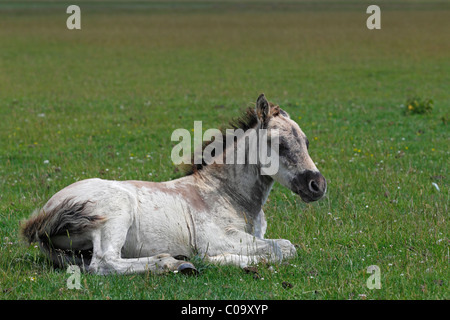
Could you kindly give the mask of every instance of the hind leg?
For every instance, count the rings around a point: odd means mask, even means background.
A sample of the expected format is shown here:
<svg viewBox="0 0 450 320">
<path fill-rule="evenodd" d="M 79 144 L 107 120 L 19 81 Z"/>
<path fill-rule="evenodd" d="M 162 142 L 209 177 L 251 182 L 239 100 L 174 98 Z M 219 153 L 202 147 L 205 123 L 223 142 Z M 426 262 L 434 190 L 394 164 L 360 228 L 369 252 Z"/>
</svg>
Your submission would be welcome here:
<svg viewBox="0 0 450 320">
<path fill-rule="evenodd" d="M 121 250 L 125 242 L 126 236 L 128 229 L 123 229 L 123 224 L 121 229 L 115 229 L 114 236 L 107 230 L 97 230 L 92 233 L 93 254 L 91 262 L 88 269 L 89 272 L 104 275 L 114 273 L 118 274 L 141 273 L 150 271 L 157 274 L 169 271 L 177 271 L 186 274 L 196 274 L 197 271 L 192 263 L 176 259 L 168 254 L 161 254 L 149 257 L 131 258 L 121 258 Z"/>
<path fill-rule="evenodd" d="M 196 274 L 197 272 L 193 264 L 182 260 L 177 260 L 168 254 L 160 254 L 155 256 L 150 257 L 134 258 L 126 259 L 108 256 L 104 258 L 101 262 L 96 265 L 91 262 L 89 269 L 89 271 L 104 275 L 113 273 L 118 274 L 124 274 L 150 272 L 157 274 L 164 273 L 170 271 L 177 271 L 184 274 Z"/>
<path fill-rule="evenodd" d="M 89 266 L 92 253 L 92 244 L 88 234 L 78 234 L 70 235 L 67 231 L 67 235 L 57 235 L 50 238 L 49 241 L 39 241 L 39 245 L 41 249 L 53 263 L 55 267 L 64 268 L 70 265 L 77 265 L 83 268 L 84 270 Z"/>
</svg>

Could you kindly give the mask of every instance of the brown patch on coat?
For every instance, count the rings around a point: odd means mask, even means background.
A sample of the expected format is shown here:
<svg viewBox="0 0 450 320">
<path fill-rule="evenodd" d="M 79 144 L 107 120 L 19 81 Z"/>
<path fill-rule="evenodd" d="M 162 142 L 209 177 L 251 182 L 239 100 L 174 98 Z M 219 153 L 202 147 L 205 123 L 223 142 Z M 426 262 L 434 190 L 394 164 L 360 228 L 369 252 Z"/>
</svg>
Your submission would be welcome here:
<svg viewBox="0 0 450 320">
<path fill-rule="evenodd" d="M 131 184 L 138 188 L 146 188 L 151 190 L 155 190 L 169 195 L 175 196 L 179 196 L 188 202 L 192 208 L 199 211 L 207 209 L 207 205 L 194 185 L 187 184 L 182 186 L 176 186 L 172 188 L 167 187 L 164 183 L 158 182 L 153 182 L 134 180 L 129 180 L 124 182 L 130 184 Z"/>
</svg>

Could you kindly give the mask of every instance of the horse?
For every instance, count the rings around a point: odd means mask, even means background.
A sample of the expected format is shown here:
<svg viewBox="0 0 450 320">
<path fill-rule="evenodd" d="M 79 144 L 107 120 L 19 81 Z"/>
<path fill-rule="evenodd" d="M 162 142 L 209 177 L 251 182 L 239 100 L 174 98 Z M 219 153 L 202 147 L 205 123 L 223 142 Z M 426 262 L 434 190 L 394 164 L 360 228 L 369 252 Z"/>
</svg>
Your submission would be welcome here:
<svg viewBox="0 0 450 320">
<path fill-rule="evenodd" d="M 257 99 L 255 107 L 250 107 L 232 125 L 246 133 L 252 130 L 268 130 L 267 141 L 259 141 L 258 147 L 264 143 L 270 143 L 269 135 L 278 135 L 279 148 L 272 148 L 279 158 L 279 169 L 270 175 L 261 173 L 261 162 L 240 164 L 214 163 L 191 163 L 184 176 L 166 182 L 135 181 L 114 181 L 95 178 L 78 181 L 55 193 L 42 208 L 35 211 L 29 219 L 21 222 L 20 229 L 22 237 L 30 243 L 38 242 L 40 248 L 57 268 L 76 264 L 86 272 L 97 274 L 113 274 L 179 272 L 185 274 L 197 274 L 196 266 L 188 259 L 198 255 L 209 263 L 228 264 L 244 267 L 261 261 L 276 262 L 296 256 L 296 247 L 287 239 L 264 239 L 267 223 L 262 208 L 275 181 L 299 195 L 304 202 L 318 201 L 326 193 L 327 183 L 308 154 L 309 142 L 297 123 L 280 106 L 270 103 L 262 93 Z M 223 157 L 227 148 L 236 148 L 236 143 L 224 145 Z"/>
</svg>

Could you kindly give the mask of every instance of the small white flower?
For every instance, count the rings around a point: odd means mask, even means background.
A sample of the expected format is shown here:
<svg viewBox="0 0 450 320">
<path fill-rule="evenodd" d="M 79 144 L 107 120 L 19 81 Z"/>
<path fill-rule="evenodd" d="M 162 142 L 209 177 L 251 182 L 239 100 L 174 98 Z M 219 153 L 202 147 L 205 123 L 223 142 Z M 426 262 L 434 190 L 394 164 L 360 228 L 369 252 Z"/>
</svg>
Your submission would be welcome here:
<svg viewBox="0 0 450 320">
<path fill-rule="evenodd" d="M 432 184 L 436 189 L 439 193 L 440 189 L 438 185 L 434 182 L 432 182 Z"/>
<path fill-rule="evenodd" d="M 44 160 L 43 164 L 44 163 L 45 164 L 49 164 L 49 160 Z"/>
</svg>

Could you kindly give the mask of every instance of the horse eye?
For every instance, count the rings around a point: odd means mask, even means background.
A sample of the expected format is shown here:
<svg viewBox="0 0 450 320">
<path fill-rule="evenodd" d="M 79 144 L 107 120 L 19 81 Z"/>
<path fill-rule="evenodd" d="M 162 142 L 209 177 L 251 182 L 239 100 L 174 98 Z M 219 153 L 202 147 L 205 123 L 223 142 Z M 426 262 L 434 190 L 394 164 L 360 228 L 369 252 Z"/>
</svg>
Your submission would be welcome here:
<svg viewBox="0 0 450 320">
<path fill-rule="evenodd" d="M 306 139 L 306 144 L 308 150 L 309 148 L 309 141 L 310 140 Z"/>
</svg>

